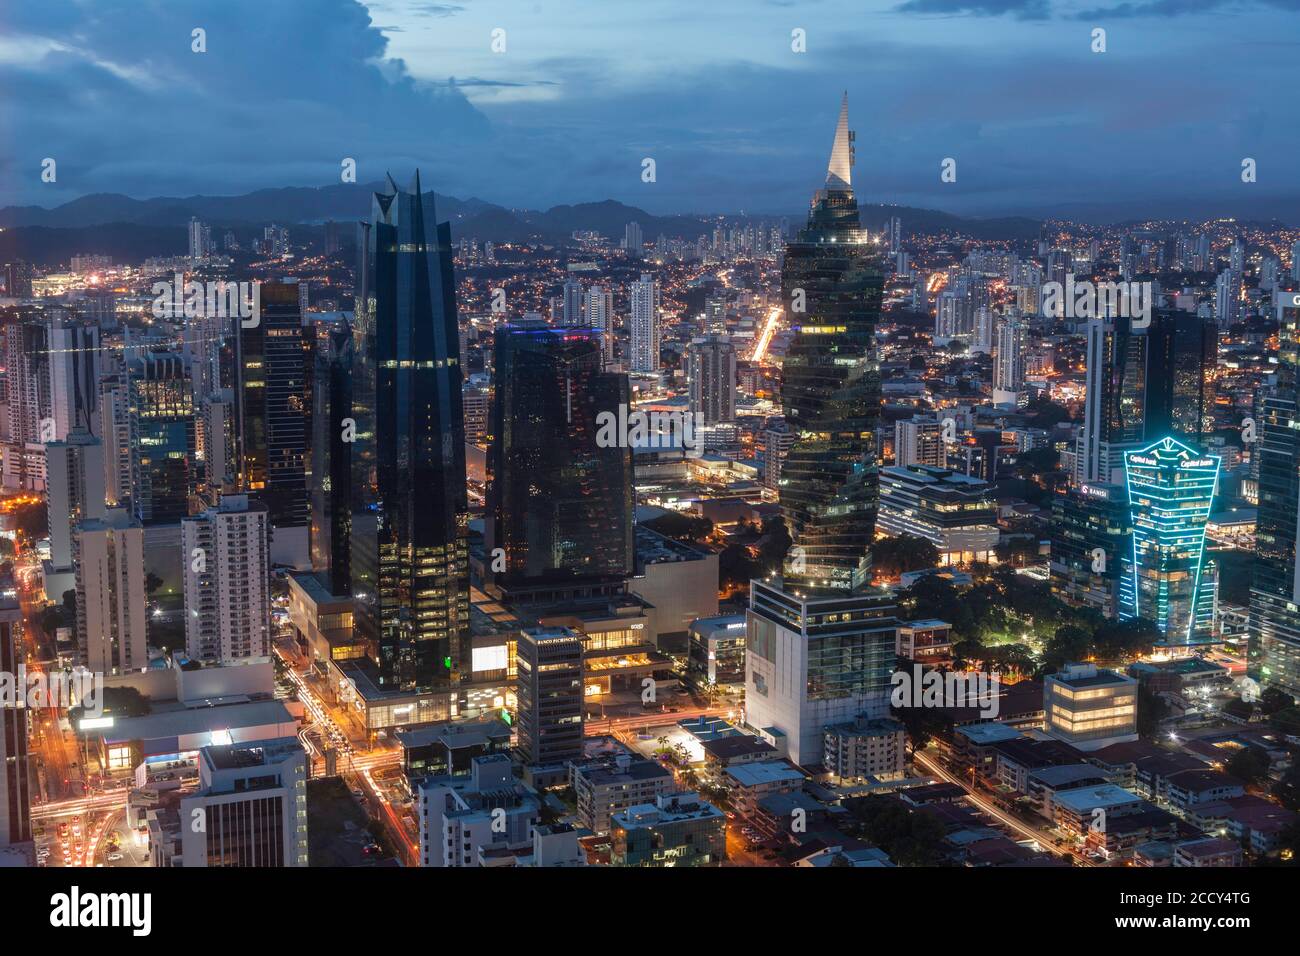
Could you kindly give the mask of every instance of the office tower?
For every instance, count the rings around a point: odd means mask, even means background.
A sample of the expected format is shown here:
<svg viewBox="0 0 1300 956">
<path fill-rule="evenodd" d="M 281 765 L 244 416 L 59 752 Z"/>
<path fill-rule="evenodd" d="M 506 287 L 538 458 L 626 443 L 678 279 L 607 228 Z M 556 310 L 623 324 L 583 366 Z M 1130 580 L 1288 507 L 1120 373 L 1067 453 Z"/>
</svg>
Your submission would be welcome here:
<svg viewBox="0 0 1300 956">
<path fill-rule="evenodd" d="M 911 418 L 898 420 L 895 424 L 894 449 L 894 461 L 897 466 L 924 465 L 942 467 L 945 463 L 943 432 L 943 423 L 934 416 L 915 415 Z"/>
<path fill-rule="evenodd" d="M 81 429 L 95 436 L 99 435 L 100 421 L 98 405 L 101 364 L 99 358 L 99 327 L 70 321 L 62 311 L 54 311 L 49 329 L 50 416 L 54 422 L 55 440 L 62 440 L 72 429 Z"/>
<path fill-rule="evenodd" d="M 1249 623 L 1251 675 L 1264 686 L 1277 686 L 1289 694 L 1300 696 L 1300 577 L 1296 575 L 1300 487 L 1300 411 L 1297 407 L 1297 361 L 1300 350 L 1300 310 L 1279 297 L 1277 309 L 1280 328 L 1276 384 L 1258 397 L 1258 442 L 1251 455 L 1258 460 L 1258 503 L 1255 537 L 1255 555 Z"/>
<path fill-rule="evenodd" d="M 306 794 L 306 759 L 301 742 L 295 737 L 287 737 L 201 747 L 198 754 L 199 786 L 193 794 L 180 798 L 182 860 L 185 868 L 218 867 L 304 867 L 308 865 L 308 840 Z M 200 819 L 203 826 L 190 825 Z"/>
<path fill-rule="evenodd" d="M 708 425 L 735 422 L 736 366 L 735 348 L 729 337 L 724 335 L 711 335 L 692 339 L 688 355 L 688 371 L 690 394 L 690 412 L 696 416 L 696 421 Z"/>
<path fill-rule="evenodd" d="M 1145 436 L 1147 389 L 1147 360 L 1148 336 L 1134 331 L 1128 318 L 1093 318 L 1088 322 L 1085 364 L 1085 406 L 1084 423 L 1078 443 L 1076 483 L 1123 483 L 1123 452 L 1140 447 Z"/>
<path fill-rule="evenodd" d="M 30 784 L 27 743 L 28 733 L 25 707 L 17 706 L 18 701 L 0 701 L 0 848 L 29 842 L 32 838 L 30 819 Z M 22 613 L 19 604 L 14 599 L 4 598 L 0 600 L 0 673 L 17 674 L 23 661 L 21 638 Z"/>
<path fill-rule="evenodd" d="M 874 535 L 878 492 L 877 432 L 881 384 L 872 343 L 883 279 L 860 222 L 851 183 L 852 145 L 845 94 L 832 147 L 825 188 L 815 194 L 807 227 L 787 246 L 782 275 L 783 298 L 799 331 L 785 358 L 784 417 L 798 436 L 788 454 L 781 473 L 780 504 L 792 541 L 781 582 L 751 581 L 747 619 L 746 724 L 778 733 L 791 760 L 811 766 L 823 760 L 825 726 L 886 715 L 896 636 L 895 607 L 887 593 L 868 587 L 869 547 Z"/>
<path fill-rule="evenodd" d="M 888 227 L 888 233 L 889 253 L 896 256 L 901 250 L 901 218 L 894 216 L 889 218 Z"/>
<path fill-rule="evenodd" d="M 115 675 L 141 670 L 148 665 L 146 631 L 146 607 L 143 527 L 124 508 L 107 509 L 103 518 L 82 521 L 77 529 L 75 562 L 76 619 L 79 663 L 98 674 Z"/>
<path fill-rule="evenodd" d="M 1199 447 L 1213 429 L 1214 385 L 1213 373 L 1217 362 L 1218 330 L 1214 321 L 1189 313 L 1163 310 L 1156 311 L 1148 333 L 1146 388 L 1145 435 L 1149 439 L 1172 435 Z"/>
<path fill-rule="evenodd" d="M 593 284 L 586 292 L 583 307 L 583 316 L 579 324 L 605 332 L 612 329 L 613 308 L 612 303 L 612 292 L 604 286 L 599 284 Z"/>
<path fill-rule="evenodd" d="M 65 441 L 48 443 L 45 447 L 47 482 L 47 508 L 50 543 L 50 566 L 56 569 L 70 568 L 73 562 L 74 536 L 77 524 L 82 520 L 103 518 L 105 513 L 105 472 L 102 444 L 88 433 L 79 429 L 69 433 Z"/>
<path fill-rule="evenodd" d="M 597 417 L 603 412 L 615 416 L 630 401 L 627 375 L 603 371 L 600 335 L 589 329 L 553 329 L 537 323 L 499 328 L 496 339 L 496 382 L 492 429 L 495 437 L 489 451 L 487 547 L 504 549 L 504 570 L 496 574 L 496 584 L 510 590 L 566 583 L 619 581 L 633 571 L 633 531 L 632 450 L 617 443 L 605 448 L 597 445 Z"/>
<path fill-rule="evenodd" d="M 643 244 L 642 228 L 638 222 L 631 222 L 626 225 L 622 246 L 632 258 L 641 258 Z"/>
<path fill-rule="evenodd" d="M 195 217 L 191 217 L 188 228 L 188 253 L 190 259 L 203 259 L 210 255 L 214 248 L 211 237 L 211 231 L 209 226 L 200 221 Z"/>
<path fill-rule="evenodd" d="M 489 434 L 492 402 L 492 394 L 489 389 L 467 385 L 462 390 L 462 398 L 464 413 L 465 438 L 468 443 L 475 444 L 485 443 Z M 499 375 L 499 366 L 496 367 Z M 497 335 L 501 334 L 499 329 Z"/>
<path fill-rule="evenodd" d="M 390 177 L 387 192 L 376 193 L 359 274 L 354 333 L 353 415 L 357 437 L 353 445 L 352 592 L 356 597 L 360 634 L 375 649 L 376 681 L 381 690 L 429 690 L 454 684 L 470 672 L 468 530 L 461 368 L 449 223 L 437 223 L 433 192 L 421 192 L 418 171 L 409 190 L 400 189 Z"/>
<path fill-rule="evenodd" d="M 248 327 L 235 318 L 236 367 L 239 377 L 235 392 L 239 489 L 266 502 L 274 530 L 276 562 L 304 566 L 308 555 L 307 439 L 306 370 L 299 283 L 294 281 L 262 282 L 260 293 L 260 321 Z"/>
<path fill-rule="evenodd" d="M 879 372 L 872 341 L 880 307 L 883 278 L 865 232 L 860 228 L 857 204 L 850 183 L 851 143 L 844 97 L 825 187 L 816 194 L 806 228 L 786 248 L 782 278 L 783 298 L 797 332 L 784 360 L 783 415 L 799 436 L 783 465 L 781 503 L 785 521 L 804 563 L 804 572 L 787 576 L 786 582 L 848 590 L 866 583 L 869 565 L 867 550 L 873 537 L 877 497 L 876 433 L 881 399 Z"/>
<path fill-rule="evenodd" d="M 1100 669 L 1095 664 L 1068 664 L 1062 671 L 1045 677 L 1043 684 L 1045 730 L 1051 736 L 1083 751 L 1095 751 L 1110 745 L 1137 740 L 1138 680 L 1110 670 Z"/>
<path fill-rule="evenodd" d="M 1053 594 L 1070 605 L 1095 608 L 1108 618 L 1116 618 L 1119 612 L 1119 584 L 1125 567 L 1131 565 L 1132 545 L 1127 491 L 1123 485 L 1084 484 L 1054 498 L 1051 528 L 1050 579 Z"/>
<path fill-rule="evenodd" d="M 880 532 L 891 535 L 908 535 L 929 540 L 937 549 L 941 564 L 952 564 L 989 561 L 998 543 L 997 507 L 992 484 L 971 476 L 928 465 L 895 466 L 881 469 L 880 509 L 877 525 Z"/>
<path fill-rule="evenodd" d="M 568 280 L 562 286 L 562 314 L 558 317 L 552 314 L 552 321 L 557 324 L 562 324 L 568 326 L 576 326 L 585 324 L 583 319 L 584 293 L 581 282 L 574 280 Z"/>
<path fill-rule="evenodd" d="M 149 351 L 131 361 L 127 392 L 127 410 L 130 428 L 131 466 L 131 498 L 134 514 L 144 525 L 176 522 L 187 515 L 189 494 L 196 477 L 192 470 L 196 446 L 195 419 L 191 383 L 182 357 L 175 353 Z"/>
<path fill-rule="evenodd" d="M 1225 330 L 1241 317 L 1241 273 L 1229 268 L 1220 273 L 1216 281 L 1215 292 L 1215 320 L 1219 328 Z"/>
<path fill-rule="evenodd" d="M 648 274 L 643 273 L 638 281 L 632 283 L 630 287 L 631 366 L 633 371 L 654 372 L 659 370 L 659 357 L 661 330 L 660 323 L 660 285 Z"/>
<path fill-rule="evenodd" d="M 50 389 L 48 325 L 39 314 L 24 314 L 0 327 L 3 338 L 3 366 L 5 370 L 6 414 L 3 454 L 3 488 L 24 491 L 41 491 L 45 488 L 43 442 L 55 439 Z"/>
<path fill-rule="evenodd" d="M 1152 622 L 1171 644 L 1192 644 L 1208 639 L 1214 622 L 1215 590 L 1202 580 L 1206 524 L 1217 487 L 1220 456 L 1202 453 L 1169 436 L 1124 455 L 1133 541 L 1131 571 L 1121 579 L 1121 619 L 1140 618 Z"/>
<path fill-rule="evenodd" d="M 205 662 L 227 664 L 270 657 L 271 652 L 269 582 L 268 508 L 264 503 L 240 494 L 222 497 L 218 506 L 181 521 L 186 647 L 189 658 Z"/>
<path fill-rule="evenodd" d="M 311 546 L 312 567 L 331 595 L 351 595 L 352 456 L 352 399 L 353 331 L 346 317 L 318 328 L 312 391 Z"/>
<path fill-rule="evenodd" d="M 566 627 L 523 628 L 518 636 L 517 657 L 518 750 L 521 760 L 530 765 L 549 766 L 580 758 L 583 752 L 583 641 L 574 631 Z"/>
<path fill-rule="evenodd" d="M 1017 407 L 1023 400 L 1025 350 L 1027 343 L 1027 327 L 1024 321 L 1015 316 L 1007 316 L 998 327 L 996 337 L 996 352 L 993 373 L 993 405 Z"/>
</svg>

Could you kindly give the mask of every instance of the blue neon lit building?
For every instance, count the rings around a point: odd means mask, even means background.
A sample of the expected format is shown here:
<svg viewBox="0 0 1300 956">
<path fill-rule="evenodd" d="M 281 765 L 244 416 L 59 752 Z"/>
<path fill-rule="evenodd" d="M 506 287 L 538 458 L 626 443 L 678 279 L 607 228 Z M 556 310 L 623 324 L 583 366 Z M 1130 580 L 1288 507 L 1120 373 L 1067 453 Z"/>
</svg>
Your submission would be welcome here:
<svg viewBox="0 0 1300 956">
<path fill-rule="evenodd" d="M 1213 570 L 1205 569 L 1205 527 L 1216 491 L 1221 457 L 1200 452 L 1170 436 L 1123 455 L 1132 528 L 1132 554 L 1120 582 L 1120 618 L 1142 618 L 1155 624 L 1169 643 L 1192 643 L 1210 638 L 1213 626 L 1215 595 Z"/>
</svg>

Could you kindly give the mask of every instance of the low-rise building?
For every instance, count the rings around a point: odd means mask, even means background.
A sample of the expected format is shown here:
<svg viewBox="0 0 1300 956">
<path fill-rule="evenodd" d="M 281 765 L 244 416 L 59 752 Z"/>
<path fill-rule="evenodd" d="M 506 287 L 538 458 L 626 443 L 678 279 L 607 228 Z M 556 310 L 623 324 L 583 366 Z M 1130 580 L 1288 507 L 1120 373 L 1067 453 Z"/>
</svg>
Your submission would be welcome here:
<svg viewBox="0 0 1300 956">
<path fill-rule="evenodd" d="M 1175 848 L 1173 856 L 1173 866 L 1198 868 L 1213 867 L 1237 867 L 1242 865 L 1242 851 L 1240 845 L 1234 840 L 1226 838 L 1208 838 L 1179 843 Z"/>
<path fill-rule="evenodd" d="M 725 814 L 693 793 L 660 796 L 654 803 L 635 806 L 613 816 L 611 835 L 611 865 L 618 866 L 660 867 L 673 866 L 700 866 L 720 863 L 726 859 Z"/>
<path fill-rule="evenodd" d="M 830 726 L 825 729 L 825 753 L 823 765 L 836 782 L 859 781 L 868 779 L 883 780 L 901 779 L 904 772 L 906 752 L 906 731 L 902 723 L 890 717 L 874 718 L 860 717 L 854 721 Z"/>
<path fill-rule="evenodd" d="M 661 796 L 674 792 L 676 788 L 672 773 L 657 761 L 635 757 L 625 753 L 605 756 L 589 762 L 570 764 L 570 782 L 576 795 L 578 820 L 583 826 L 598 834 L 609 833 L 613 815 L 635 806 L 654 803 Z"/>
</svg>

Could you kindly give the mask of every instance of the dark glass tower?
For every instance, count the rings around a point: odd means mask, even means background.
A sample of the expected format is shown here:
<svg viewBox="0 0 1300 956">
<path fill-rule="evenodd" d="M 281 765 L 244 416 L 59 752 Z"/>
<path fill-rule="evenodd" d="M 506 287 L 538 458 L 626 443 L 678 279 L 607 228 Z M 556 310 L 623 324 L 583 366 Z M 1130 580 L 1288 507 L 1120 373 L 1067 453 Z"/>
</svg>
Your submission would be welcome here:
<svg viewBox="0 0 1300 956">
<path fill-rule="evenodd" d="M 448 687 L 470 672 L 469 619 L 468 524 L 460 363 L 450 227 L 436 222 L 434 194 L 421 192 L 418 171 L 407 191 L 389 179 L 389 191 L 375 194 L 359 275 L 354 332 L 353 405 L 356 433 L 353 448 L 351 555 L 352 588 L 361 635 L 371 644 L 379 685 L 386 690 L 419 691 Z"/>
<path fill-rule="evenodd" d="M 267 503 L 272 525 L 277 528 L 302 527 L 309 523 L 306 475 L 308 409 L 306 405 L 302 319 L 297 282 L 262 282 L 260 289 L 260 316 L 257 324 L 245 327 L 239 318 L 233 319 L 239 386 L 236 390 L 240 489 Z"/>
<path fill-rule="evenodd" d="M 883 273 L 861 223 L 850 181 L 852 148 L 844 100 L 825 187 L 815 195 L 807 225 L 786 248 L 781 287 L 787 314 L 797 333 L 784 361 L 783 401 L 785 418 L 797 437 L 783 465 L 779 492 L 781 507 L 794 544 L 785 569 L 785 584 L 834 591 L 857 589 L 867 581 L 878 499 L 877 427 L 881 400 L 880 376 L 872 342 L 881 304 Z"/>
<path fill-rule="evenodd" d="M 1218 330 L 1214 319 L 1180 311 L 1158 310 L 1153 317 L 1148 346 L 1146 421 L 1145 437 L 1149 442 L 1172 434 L 1200 448 L 1213 423 L 1213 370 L 1217 364 Z"/>
<path fill-rule="evenodd" d="M 496 574 L 496 584 L 510 591 L 555 585 L 620 583 L 633 570 L 633 526 L 632 455 L 630 447 L 597 447 L 597 416 L 604 411 L 617 416 L 619 405 L 630 404 L 627 375 L 602 371 L 602 342 L 597 329 L 553 328 L 540 324 L 499 327 L 495 347 L 496 384 L 488 490 L 488 548 L 504 550 L 505 571 Z"/>
<path fill-rule="evenodd" d="M 312 566 L 332 595 L 345 596 L 351 594 L 350 550 L 352 469 L 349 423 L 352 413 L 352 371 L 353 351 L 352 330 L 345 318 L 315 326 L 314 368 L 312 383 L 311 556 Z"/>
<path fill-rule="evenodd" d="M 187 516 L 196 446 L 195 421 L 191 383 L 182 356 L 174 353 L 149 351 L 130 363 L 128 410 L 130 430 L 132 482 L 132 508 L 137 518 L 146 525 L 176 522 Z"/>
<path fill-rule="evenodd" d="M 1291 695 L 1300 694 L 1300 573 L 1297 568 L 1298 505 L 1300 498 L 1300 417 L 1297 405 L 1297 351 L 1300 346 L 1300 300 L 1288 305 L 1295 297 L 1285 293 L 1285 302 L 1280 307 L 1279 360 L 1276 384 L 1262 397 L 1257 425 L 1258 441 L 1252 453 L 1259 455 L 1258 501 L 1256 532 L 1256 553 L 1249 622 L 1250 674 L 1264 686 L 1278 686 Z"/>
</svg>

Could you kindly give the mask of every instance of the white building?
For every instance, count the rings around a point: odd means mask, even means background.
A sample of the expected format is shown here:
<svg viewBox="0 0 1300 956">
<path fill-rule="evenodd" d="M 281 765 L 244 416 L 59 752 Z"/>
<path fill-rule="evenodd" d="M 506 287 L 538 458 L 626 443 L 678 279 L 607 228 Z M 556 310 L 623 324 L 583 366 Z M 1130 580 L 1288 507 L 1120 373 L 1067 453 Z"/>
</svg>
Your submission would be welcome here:
<svg viewBox="0 0 1300 956">
<path fill-rule="evenodd" d="M 1014 407 L 1022 403 L 1025 397 L 1023 393 L 1024 382 L 1025 352 L 1027 341 L 1027 331 L 1025 323 L 1017 317 L 1006 317 L 997 329 L 993 383 L 993 405 Z"/>
<path fill-rule="evenodd" d="M 1044 728 L 1048 734 L 1083 751 L 1097 750 L 1115 743 L 1137 741 L 1138 680 L 1109 670 L 1099 669 L 1093 664 L 1069 664 L 1061 672 L 1046 677 L 1043 684 L 1045 723 Z"/>
<path fill-rule="evenodd" d="M 76 536 L 75 581 L 79 662 L 93 672 L 109 675 L 141 670 L 147 666 L 146 607 L 144 556 L 144 533 L 141 525 L 124 509 L 109 509 L 102 518 L 82 521 Z"/>
<path fill-rule="evenodd" d="M 710 335 L 693 339 L 689 348 L 688 359 L 690 410 L 705 426 L 735 421 L 736 371 L 736 352 L 730 337 L 723 335 Z"/>
<path fill-rule="evenodd" d="M 902 466 L 920 464 L 941 467 L 945 459 L 943 432 L 943 423 L 933 416 L 914 416 L 909 419 L 901 419 L 895 422 L 894 449 L 895 465 Z"/>
<path fill-rule="evenodd" d="M 270 656 L 268 518 L 266 506 L 243 495 L 223 496 L 218 507 L 181 521 L 181 543 L 187 655 L 196 660 L 223 664 Z"/>
<path fill-rule="evenodd" d="M 308 865 L 308 840 L 306 794 L 306 760 L 302 744 L 295 736 L 205 747 L 199 750 L 199 787 L 196 794 L 180 799 L 183 866 L 188 868 L 209 867 L 304 867 Z"/>
<path fill-rule="evenodd" d="M 643 273 L 640 279 L 630 285 L 631 339 L 631 370 L 641 372 L 654 372 L 659 370 L 659 358 L 661 333 L 660 322 L 660 285 L 648 274 Z"/>
<path fill-rule="evenodd" d="M 470 775 L 430 777 L 419 785 L 416 801 L 418 809 L 421 867 L 475 867 L 490 865 L 488 851 L 499 848 L 521 850 L 531 845 L 533 828 L 540 817 L 540 805 L 527 789 L 514 779 L 511 758 L 505 754 L 491 754 L 473 758 Z"/>
</svg>

